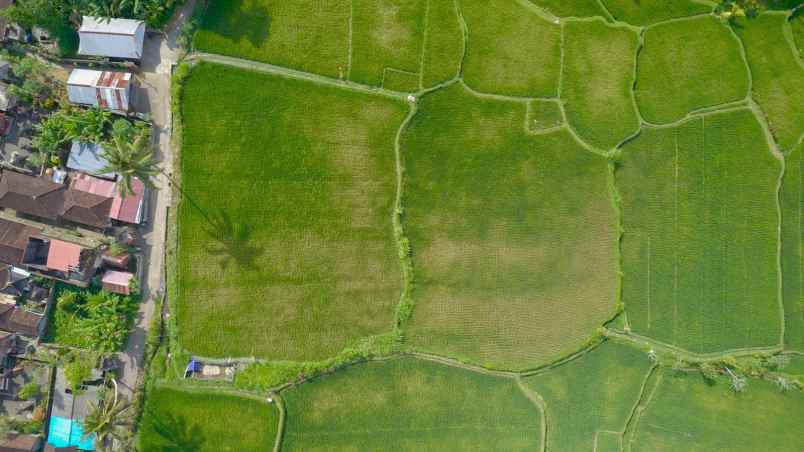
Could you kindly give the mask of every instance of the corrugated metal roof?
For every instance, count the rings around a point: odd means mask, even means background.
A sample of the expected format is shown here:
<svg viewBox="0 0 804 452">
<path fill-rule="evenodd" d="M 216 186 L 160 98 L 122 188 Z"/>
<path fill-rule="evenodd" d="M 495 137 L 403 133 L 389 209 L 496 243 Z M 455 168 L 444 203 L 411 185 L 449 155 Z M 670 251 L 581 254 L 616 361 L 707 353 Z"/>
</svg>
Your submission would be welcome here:
<svg viewBox="0 0 804 452">
<path fill-rule="evenodd" d="M 73 141 L 67 164 L 67 168 L 110 179 L 116 178 L 116 173 L 97 174 L 109 163 L 101 155 L 103 148 L 99 145 L 92 143 L 88 143 L 77 141 Z"/>
<path fill-rule="evenodd" d="M 80 258 L 82 247 L 76 244 L 53 239 L 50 243 L 46 265 L 50 269 L 66 272 L 80 267 Z"/>
<path fill-rule="evenodd" d="M 105 18 L 89 16 L 83 16 L 82 24 L 78 32 L 97 33 L 105 33 L 129 35 L 134 35 L 139 27 L 144 27 L 145 23 L 141 21 L 129 19 Z"/>
<path fill-rule="evenodd" d="M 68 79 L 68 85 L 96 86 L 97 82 L 101 76 L 103 72 L 94 70 L 75 68 L 71 73 Z"/>
<path fill-rule="evenodd" d="M 91 17 L 85 16 L 79 32 L 80 40 L 78 54 L 85 55 L 132 59 L 139 60 L 142 56 L 145 34 L 145 22 L 125 19 L 113 19 L 108 22 Z"/>
</svg>

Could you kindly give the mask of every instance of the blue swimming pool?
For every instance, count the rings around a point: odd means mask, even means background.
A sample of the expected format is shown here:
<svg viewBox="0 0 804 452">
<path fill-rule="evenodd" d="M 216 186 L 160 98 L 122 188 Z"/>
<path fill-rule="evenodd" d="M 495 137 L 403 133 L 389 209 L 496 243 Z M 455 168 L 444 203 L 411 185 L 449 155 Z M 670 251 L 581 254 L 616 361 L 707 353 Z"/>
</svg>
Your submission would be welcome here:
<svg viewBox="0 0 804 452">
<path fill-rule="evenodd" d="M 95 433 L 84 437 L 83 427 L 80 423 L 73 420 L 56 416 L 50 418 L 50 424 L 48 438 L 47 442 L 55 447 L 62 447 L 75 446 L 82 450 L 89 451 L 94 450 Z"/>
</svg>

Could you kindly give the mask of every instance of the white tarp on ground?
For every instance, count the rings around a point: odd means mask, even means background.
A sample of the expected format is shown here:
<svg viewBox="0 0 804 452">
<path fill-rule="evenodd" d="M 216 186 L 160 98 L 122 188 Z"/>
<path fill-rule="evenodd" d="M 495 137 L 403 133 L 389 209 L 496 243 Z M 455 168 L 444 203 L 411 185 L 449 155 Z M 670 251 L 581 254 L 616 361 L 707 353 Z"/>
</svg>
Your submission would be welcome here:
<svg viewBox="0 0 804 452">
<path fill-rule="evenodd" d="M 126 19 L 108 19 L 84 16 L 79 33 L 80 41 L 78 54 L 83 55 L 100 56 L 138 60 L 142 58 L 146 24 L 141 21 Z"/>
</svg>

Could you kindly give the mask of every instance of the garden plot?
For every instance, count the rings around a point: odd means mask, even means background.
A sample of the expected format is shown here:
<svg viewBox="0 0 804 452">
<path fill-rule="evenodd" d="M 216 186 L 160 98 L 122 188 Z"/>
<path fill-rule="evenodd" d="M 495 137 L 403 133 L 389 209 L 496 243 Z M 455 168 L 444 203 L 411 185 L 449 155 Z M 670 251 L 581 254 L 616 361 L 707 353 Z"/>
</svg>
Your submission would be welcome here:
<svg viewBox="0 0 804 452">
<path fill-rule="evenodd" d="M 184 196 L 179 213 L 179 329 L 182 346 L 201 356 L 256 356 L 274 359 L 313 360 L 330 357 L 359 338 L 387 331 L 393 324 L 394 308 L 401 292 L 401 272 L 390 224 L 396 196 L 394 140 L 408 109 L 404 103 L 352 91 L 216 65 L 202 63 L 194 69 L 185 87 L 183 98 L 184 132 L 181 164 Z"/>
<path fill-rule="evenodd" d="M 547 451 L 619 450 L 623 433 L 632 410 L 640 397 L 641 389 L 652 364 L 646 353 L 632 347 L 613 342 L 607 342 L 574 360 L 538 375 L 523 379 L 526 385 L 541 396 L 546 405 L 547 435 Z"/>
<path fill-rule="evenodd" d="M 472 95 L 458 83 L 421 98 L 419 109 L 403 135 L 405 231 L 411 241 L 416 278 L 413 295 L 416 304 L 406 337 L 422 349 L 487 365 L 513 369 L 530 368 L 578 348 L 614 313 L 617 291 L 617 221 L 607 187 L 607 160 L 584 149 L 565 131 L 532 136 L 523 129 L 527 103 L 484 99 Z"/>
<path fill-rule="evenodd" d="M 635 332 L 700 353 L 748 347 L 773 346 L 779 343 L 781 317 L 777 274 L 778 216 L 776 193 L 781 163 L 770 153 L 762 129 L 750 110 L 711 114 L 689 120 L 676 127 L 644 130 L 638 138 L 624 146 L 617 181 L 622 200 L 623 240 L 623 299 L 631 326 Z"/>
<path fill-rule="evenodd" d="M 278 413 L 274 406 L 262 401 L 210 392 L 190 392 L 158 387 L 148 392 L 142 421 L 139 428 L 139 439 L 140 451 L 189 451 L 198 452 L 245 451 L 272 450 L 276 437 L 278 425 Z"/>
<path fill-rule="evenodd" d="M 786 157 L 784 180 L 781 193 L 782 223 L 782 253 L 783 291 L 785 326 L 785 346 L 791 349 L 804 352 L 804 277 L 804 229 L 802 225 L 804 217 L 804 160 L 802 156 L 804 145 L 799 145 L 795 151 Z"/>
<path fill-rule="evenodd" d="M 209 3 L 200 29 L 194 37 L 194 46 L 196 50 L 265 62 L 332 77 L 344 77 L 348 69 L 350 41 L 349 25 L 350 17 L 350 0 L 217 0 Z"/>
<path fill-rule="evenodd" d="M 661 380 L 645 412 L 640 419 L 631 449 L 635 452 L 651 452 L 678 451 L 699 452 L 722 451 L 739 452 L 760 451 L 791 452 L 804 450 L 804 438 L 801 434 L 801 421 L 804 417 L 804 396 L 801 391 L 780 392 L 776 386 L 769 382 L 761 380 L 749 380 L 747 389 L 742 393 L 736 394 L 730 389 L 728 379 L 724 377 L 718 379 L 714 385 L 706 383 L 698 373 L 680 374 L 668 369 L 662 371 Z"/>
<path fill-rule="evenodd" d="M 748 70 L 740 53 L 739 40 L 715 17 L 702 17 L 694 19 L 665 23 L 648 29 L 644 34 L 644 46 L 639 55 L 636 97 L 640 112 L 647 122 L 663 124 L 679 120 L 693 110 L 745 99 L 748 93 L 749 83 Z"/>
<path fill-rule="evenodd" d="M 640 123 L 635 107 L 632 90 L 638 37 L 634 31 L 624 27 L 613 27 L 600 20 L 571 22 L 564 25 L 564 67 L 561 98 L 566 102 L 565 107 L 568 121 L 584 140 L 601 149 L 611 149 L 624 139 L 638 131 Z"/>
<path fill-rule="evenodd" d="M 753 93 L 752 97 L 759 105 L 766 116 L 770 128 L 777 142 L 783 150 L 788 151 L 796 145 L 804 133 L 804 70 L 804 66 L 796 58 L 796 49 L 791 47 L 783 32 L 787 17 L 780 14 L 766 14 L 750 20 L 740 20 L 734 28 L 744 44 L 747 58 L 753 79 L 752 89 Z"/>
<path fill-rule="evenodd" d="M 459 450 L 463 451 L 510 450 L 535 450 L 540 446 L 541 414 L 537 406 L 526 398 L 514 381 L 412 358 L 401 358 L 383 362 L 372 362 L 356 365 L 308 382 L 283 392 L 287 411 L 287 422 L 282 449 L 286 451 L 361 450 Z"/>
<path fill-rule="evenodd" d="M 468 44 L 463 76 L 468 86 L 482 92 L 524 97 L 554 97 L 557 93 L 560 68 L 560 57 L 561 31 L 559 26 L 547 21 L 519 2 L 504 0 L 460 0 L 460 9 L 468 28 Z"/>
<path fill-rule="evenodd" d="M 671 19 L 709 13 L 712 9 L 712 5 L 708 5 L 691 0 L 600 0 L 615 19 L 639 26 L 644 26 Z"/>
</svg>

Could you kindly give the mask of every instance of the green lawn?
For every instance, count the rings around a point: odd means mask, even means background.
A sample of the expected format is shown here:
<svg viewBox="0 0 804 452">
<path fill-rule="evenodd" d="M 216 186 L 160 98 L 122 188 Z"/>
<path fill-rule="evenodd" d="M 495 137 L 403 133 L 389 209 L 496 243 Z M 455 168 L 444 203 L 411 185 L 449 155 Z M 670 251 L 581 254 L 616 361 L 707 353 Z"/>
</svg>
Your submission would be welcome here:
<svg viewBox="0 0 804 452">
<path fill-rule="evenodd" d="M 720 378 L 714 386 L 704 383 L 699 373 L 679 375 L 668 369 L 663 372 L 660 384 L 639 423 L 631 450 L 635 452 L 662 452 L 666 451 L 709 452 L 713 451 L 748 452 L 760 451 L 791 452 L 804 450 L 804 438 L 801 434 L 801 421 L 804 417 L 804 394 L 797 390 L 782 393 L 771 383 L 760 380 L 749 380 L 747 391 L 736 395 L 729 388 L 728 378 Z"/>
<path fill-rule="evenodd" d="M 564 66 L 562 96 L 569 122 L 581 137 L 592 145 L 605 150 L 611 149 L 624 139 L 637 131 L 640 126 L 632 92 L 638 37 L 634 31 L 623 27 L 612 27 L 601 21 L 568 22 L 564 27 Z"/>
<path fill-rule="evenodd" d="M 750 110 L 745 109 L 727 113 L 718 113 L 690 120 L 677 127 L 645 130 L 638 138 L 625 146 L 617 177 L 623 212 L 623 300 L 634 331 L 698 353 L 755 346 L 771 346 L 779 343 L 780 317 L 777 289 L 777 239 L 778 229 L 776 191 L 781 165 L 768 150 L 764 134 Z"/>
<path fill-rule="evenodd" d="M 615 19 L 623 21 L 633 25 L 644 26 L 671 19 L 703 14 L 710 12 L 712 7 L 690 0 L 601 0 Z"/>
<path fill-rule="evenodd" d="M 139 442 L 140 450 L 150 452 L 218 452 L 265 451 L 272 450 L 276 437 L 278 425 L 278 413 L 274 407 L 265 402 L 234 396 L 217 394 L 207 391 L 189 392 L 164 388 L 157 388 L 148 392 L 143 416 L 139 429 Z"/>
<path fill-rule="evenodd" d="M 681 119 L 692 110 L 744 99 L 748 92 L 748 70 L 740 54 L 738 40 L 720 20 L 713 17 L 705 17 L 696 19 L 662 24 L 648 29 L 644 35 L 644 46 L 639 55 L 636 97 L 642 116 L 648 121 L 654 123 L 668 123 Z"/>
<path fill-rule="evenodd" d="M 451 79 L 457 76 L 463 52 L 464 38 L 454 2 L 433 0 L 427 0 L 425 39 L 425 50 L 422 62 L 422 76 L 423 88 L 432 87 L 440 83 Z"/>
<path fill-rule="evenodd" d="M 282 451 L 369 451 L 392 450 L 427 451 L 447 450 L 454 451 L 481 451 L 496 450 L 515 451 L 536 450 L 540 445 L 541 411 L 524 396 L 513 380 L 494 377 L 412 358 L 402 358 L 384 362 L 371 362 L 350 367 L 283 392 L 287 411 L 287 422 Z"/>
<path fill-rule="evenodd" d="M 560 68 L 560 51 L 561 31 L 559 26 L 543 19 L 518 2 L 506 0 L 460 0 L 460 9 L 468 28 L 469 37 L 463 75 L 468 86 L 482 92 L 525 97 L 556 97 Z"/>
<path fill-rule="evenodd" d="M 216 0 L 210 2 L 201 27 L 194 37 L 194 48 L 200 51 L 221 54 L 265 62 L 333 77 L 345 77 L 348 68 L 350 0 Z"/>
<path fill-rule="evenodd" d="M 645 352 L 616 342 L 607 342 L 585 355 L 542 374 L 524 379 L 527 386 L 539 394 L 545 401 L 548 430 L 547 451 L 583 451 L 598 450 L 620 450 L 619 445 L 629 417 L 634 406 L 640 398 L 641 388 L 652 364 Z"/>
<path fill-rule="evenodd" d="M 604 13 L 597 0 L 528 0 L 532 3 L 559 17 L 582 17 L 599 16 L 603 17 Z"/>
<path fill-rule="evenodd" d="M 349 80 L 376 86 L 384 85 L 386 67 L 413 74 L 412 83 L 403 85 L 405 91 L 417 91 L 419 87 L 419 80 L 427 0 L 353 0 L 352 39 L 352 65 Z M 390 89 L 396 86 L 385 86 Z"/>
<path fill-rule="evenodd" d="M 802 156 L 804 145 L 799 145 L 791 154 L 786 157 L 785 173 L 781 193 L 782 223 L 782 251 L 783 293 L 785 320 L 785 346 L 791 349 L 804 352 L 804 277 L 804 229 L 801 224 L 804 213 L 804 160 Z"/>
<path fill-rule="evenodd" d="M 734 28 L 744 44 L 753 79 L 753 98 L 760 106 L 766 116 L 773 135 L 782 149 L 787 151 L 793 148 L 804 133 L 804 68 L 796 59 L 796 50 L 792 48 L 782 32 L 787 18 L 779 14 L 766 14 L 754 19 L 741 20 Z"/>
<path fill-rule="evenodd" d="M 416 282 L 413 294 L 416 304 L 406 336 L 419 348 L 492 366 L 514 369 L 530 368 L 580 347 L 613 312 L 617 296 L 617 230 L 615 214 L 607 189 L 607 160 L 582 149 L 565 130 L 535 137 L 523 131 L 526 103 L 480 99 L 456 84 L 419 99 L 419 109 L 403 136 L 405 230 L 412 243 Z"/>
<path fill-rule="evenodd" d="M 183 108 L 184 129 L 181 168 L 185 197 L 179 212 L 179 286 L 178 316 L 181 344 L 192 352 L 205 356 L 256 356 L 275 359 L 316 360 L 328 357 L 362 337 L 387 331 L 393 326 L 394 311 L 401 292 L 401 272 L 391 226 L 396 190 L 394 139 L 408 108 L 403 103 L 371 95 L 227 67 L 203 63 L 195 68 L 184 89 Z"/>
</svg>

